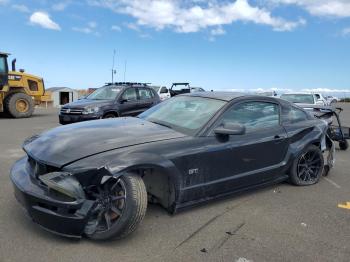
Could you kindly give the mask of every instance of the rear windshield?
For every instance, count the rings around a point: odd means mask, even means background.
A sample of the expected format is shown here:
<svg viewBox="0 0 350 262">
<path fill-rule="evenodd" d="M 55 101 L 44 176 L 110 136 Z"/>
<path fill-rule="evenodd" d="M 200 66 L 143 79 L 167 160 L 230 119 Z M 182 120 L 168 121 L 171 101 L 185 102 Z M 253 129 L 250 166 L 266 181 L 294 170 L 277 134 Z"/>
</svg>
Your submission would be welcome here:
<svg viewBox="0 0 350 262">
<path fill-rule="evenodd" d="M 293 103 L 308 104 L 314 104 L 314 99 L 312 94 L 284 94 L 280 96 L 282 97 L 281 98 L 288 101 Z"/>
</svg>

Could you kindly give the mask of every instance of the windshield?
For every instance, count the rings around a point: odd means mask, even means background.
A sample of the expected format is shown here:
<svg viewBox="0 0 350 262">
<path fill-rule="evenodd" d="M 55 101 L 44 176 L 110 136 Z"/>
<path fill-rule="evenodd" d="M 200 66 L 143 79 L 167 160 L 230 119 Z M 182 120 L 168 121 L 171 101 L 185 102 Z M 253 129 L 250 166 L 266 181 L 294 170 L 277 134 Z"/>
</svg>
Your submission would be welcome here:
<svg viewBox="0 0 350 262">
<path fill-rule="evenodd" d="M 198 97 L 180 96 L 168 100 L 146 111 L 139 116 L 139 118 L 171 128 L 178 131 L 189 135 L 193 135 L 197 133 L 211 118 L 226 102 L 219 100 Z"/>
<path fill-rule="evenodd" d="M 314 99 L 312 94 L 284 94 L 280 96 L 282 97 L 281 98 L 288 101 L 293 103 L 308 104 L 314 104 Z"/>
<path fill-rule="evenodd" d="M 6 72 L 6 58 L 4 57 L 0 57 L 0 74 L 5 74 Z"/>
<path fill-rule="evenodd" d="M 88 96 L 87 95 L 86 99 L 93 100 L 114 100 L 117 96 L 120 93 L 121 89 L 120 87 L 112 86 L 105 86 L 98 89 Z"/>
</svg>

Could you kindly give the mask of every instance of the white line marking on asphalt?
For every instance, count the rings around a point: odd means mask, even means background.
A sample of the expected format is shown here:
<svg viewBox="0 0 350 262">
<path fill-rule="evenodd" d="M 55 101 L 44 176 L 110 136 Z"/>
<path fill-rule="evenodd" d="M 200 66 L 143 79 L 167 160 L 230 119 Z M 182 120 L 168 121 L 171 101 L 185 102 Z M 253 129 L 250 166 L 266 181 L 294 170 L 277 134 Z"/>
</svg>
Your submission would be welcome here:
<svg viewBox="0 0 350 262">
<path fill-rule="evenodd" d="M 236 262 L 254 262 L 251 260 L 249 260 L 243 257 L 241 257 L 237 259 Z"/>
<path fill-rule="evenodd" d="M 324 179 L 334 186 L 339 189 L 342 187 L 335 182 L 330 179 L 325 177 Z"/>
</svg>

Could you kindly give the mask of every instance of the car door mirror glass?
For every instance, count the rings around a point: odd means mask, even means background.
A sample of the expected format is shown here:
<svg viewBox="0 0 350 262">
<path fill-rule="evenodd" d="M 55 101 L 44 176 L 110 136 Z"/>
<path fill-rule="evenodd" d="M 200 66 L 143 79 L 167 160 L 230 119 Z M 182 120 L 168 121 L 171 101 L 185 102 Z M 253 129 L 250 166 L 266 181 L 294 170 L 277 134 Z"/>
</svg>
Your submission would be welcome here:
<svg viewBox="0 0 350 262">
<path fill-rule="evenodd" d="M 230 122 L 226 122 L 214 129 L 214 133 L 217 135 L 241 135 L 245 134 L 246 130 L 245 126 L 241 124 L 237 123 Z"/>
</svg>

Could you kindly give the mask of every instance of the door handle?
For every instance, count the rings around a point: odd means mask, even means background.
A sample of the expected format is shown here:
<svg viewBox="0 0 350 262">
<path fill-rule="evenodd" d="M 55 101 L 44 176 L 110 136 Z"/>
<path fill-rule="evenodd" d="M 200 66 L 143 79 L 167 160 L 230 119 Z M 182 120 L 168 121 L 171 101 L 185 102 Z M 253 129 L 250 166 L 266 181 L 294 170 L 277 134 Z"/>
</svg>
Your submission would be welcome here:
<svg viewBox="0 0 350 262">
<path fill-rule="evenodd" d="M 278 143 L 285 139 L 285 137 L 280 135 L 276 135 L 274 136 L 274 140 L 277 144 Z"/>
</svg>

